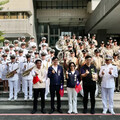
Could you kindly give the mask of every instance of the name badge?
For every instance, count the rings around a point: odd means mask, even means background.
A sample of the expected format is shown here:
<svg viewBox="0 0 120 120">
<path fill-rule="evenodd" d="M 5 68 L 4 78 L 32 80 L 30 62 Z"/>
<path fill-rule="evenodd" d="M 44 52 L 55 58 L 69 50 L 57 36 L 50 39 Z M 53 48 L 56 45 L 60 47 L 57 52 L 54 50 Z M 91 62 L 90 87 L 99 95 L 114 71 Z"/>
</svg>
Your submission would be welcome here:
<svg viewBox="0 0 120 120">
<path fill-rule="evenodd" d="M 60 76 L 60 72 L 61 73 L 59 69 L 58 74 L 58 76 Z"/>
<path fill-rule="evenodd" d="M 77 79 L 77 75 L 75 73 L 74 80 L 75 82 Z"/>
</svg>

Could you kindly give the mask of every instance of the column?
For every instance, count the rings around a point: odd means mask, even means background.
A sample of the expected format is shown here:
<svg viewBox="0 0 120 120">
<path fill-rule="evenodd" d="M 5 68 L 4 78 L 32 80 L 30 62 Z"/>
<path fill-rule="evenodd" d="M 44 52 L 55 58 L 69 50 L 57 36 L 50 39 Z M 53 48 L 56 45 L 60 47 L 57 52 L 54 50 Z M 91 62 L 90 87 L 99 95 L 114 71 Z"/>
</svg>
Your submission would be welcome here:
<svg viewBox="0 0 120 120">
<path fill-rule="evenodd" d="M 97 30 L 97 37 L 98 45 L 102 44 L 101 43 L 101 41 L 104 41 L 106 44 L 107 40 L 107 30 L 105 29 L 101 29 Z"/>
</svg>

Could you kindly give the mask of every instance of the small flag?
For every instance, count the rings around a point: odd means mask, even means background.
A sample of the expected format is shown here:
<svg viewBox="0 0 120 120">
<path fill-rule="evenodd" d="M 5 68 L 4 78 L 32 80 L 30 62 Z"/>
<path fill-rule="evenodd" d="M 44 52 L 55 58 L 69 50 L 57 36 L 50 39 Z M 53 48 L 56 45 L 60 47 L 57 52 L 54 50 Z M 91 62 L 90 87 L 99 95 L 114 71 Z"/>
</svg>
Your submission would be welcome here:
<svg viewBox="0 0 120 120">
<path fill-rule="evenodd" d="M 33 76 L 33 84 L 37 84 L 35 83 L 39 82 L 40 79 L 39 79 L 37 74 L 34 78 Z"/>
<path fill-rule="evenodd" d="M 63 85 L 61 85 L 59 93 L 62 98 L 64 94 L 64 90 Z"/>
<path fill-rule="evenodd" d="M 82 89 L 82 87 L 78 80 L 77 81 L 75 88 L 76 92 L 79 93 Z"/>
</svg>

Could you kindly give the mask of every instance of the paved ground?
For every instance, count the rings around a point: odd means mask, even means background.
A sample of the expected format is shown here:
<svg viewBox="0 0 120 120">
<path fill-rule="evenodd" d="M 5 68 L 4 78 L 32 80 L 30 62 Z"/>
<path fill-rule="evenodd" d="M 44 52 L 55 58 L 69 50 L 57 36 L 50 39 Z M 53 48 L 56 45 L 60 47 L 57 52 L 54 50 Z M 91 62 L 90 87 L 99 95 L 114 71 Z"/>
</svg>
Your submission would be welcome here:
<svg viewBox="0 0 120 120">
<path fill-rule="evenodd" d="M 120 120 L 120 115 L 113 116 L 109 115 L 104 116 L 100 115 L 91 115 L 93 116 L 89 115 L 83 115 L 85 116 L 81 115 L 68 115 L 70 116 L 66 115 L 43 115 L 45 116 L 41 115 L 31 115 L 33 116 L 29 115 L 17 115 L 9 116 L 11 115 L 8 115 L 4 116 L 0 116 L 0 120 L 108 120 L 106 119 L 111 120 Z"/>
<path fill-rule="evenodd" d="M 94 115 L 89 114 L 89 113 L 85 115 L 86 114 L 82 114 L 82 110 L 83 109 L 79 110 L 79 114 L 75 115 L 76 114 L 72 114 L 70 115 L 66 114 L 67 111 L 63 111 L 64 113 L 62 114 L 60 114 L 56 112 L 55 113 L 50 115 L 51 114 L 46 113 L 48 114 L 41 114 L 39 109 L 38 112 L 35 114 L 30 114 L 31 110 L 19 110 L 21 111 L 17 110 L 3 110 L 1 111 L 0 109 L 0 120 L 108 120 L 106 119 L 111 120 L 120 120 L 120 109 L 115 109 L 116 115 L 112 115 L 108 113 L 106 114 L 108 115 L 105 115 L 101 114 L 102 110 L 103 109 L 98 109 L 96 110 L 96 114 Z M 48 110 L 47 112 L 49 112 Z"/>
</svg>

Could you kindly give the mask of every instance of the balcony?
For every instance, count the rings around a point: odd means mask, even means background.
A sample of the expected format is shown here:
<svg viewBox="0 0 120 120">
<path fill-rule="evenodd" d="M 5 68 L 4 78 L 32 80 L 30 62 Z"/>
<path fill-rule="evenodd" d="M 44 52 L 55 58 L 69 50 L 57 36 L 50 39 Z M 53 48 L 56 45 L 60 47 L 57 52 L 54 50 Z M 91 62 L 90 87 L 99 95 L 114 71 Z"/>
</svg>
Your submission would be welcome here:
<svg viewBox="0 0 120 120">
<path fill-rule="evenodd" d="M 23 35 L 27 37 L 31 36 L 33 33 L 33 25 L 31 24 L 30 23 L 29 19 L 0 19 L 0 31 L 2 31 L 6 34 L 3 36 L 8 37 L 21 37 L 19 36 Z"/>
</svg>

